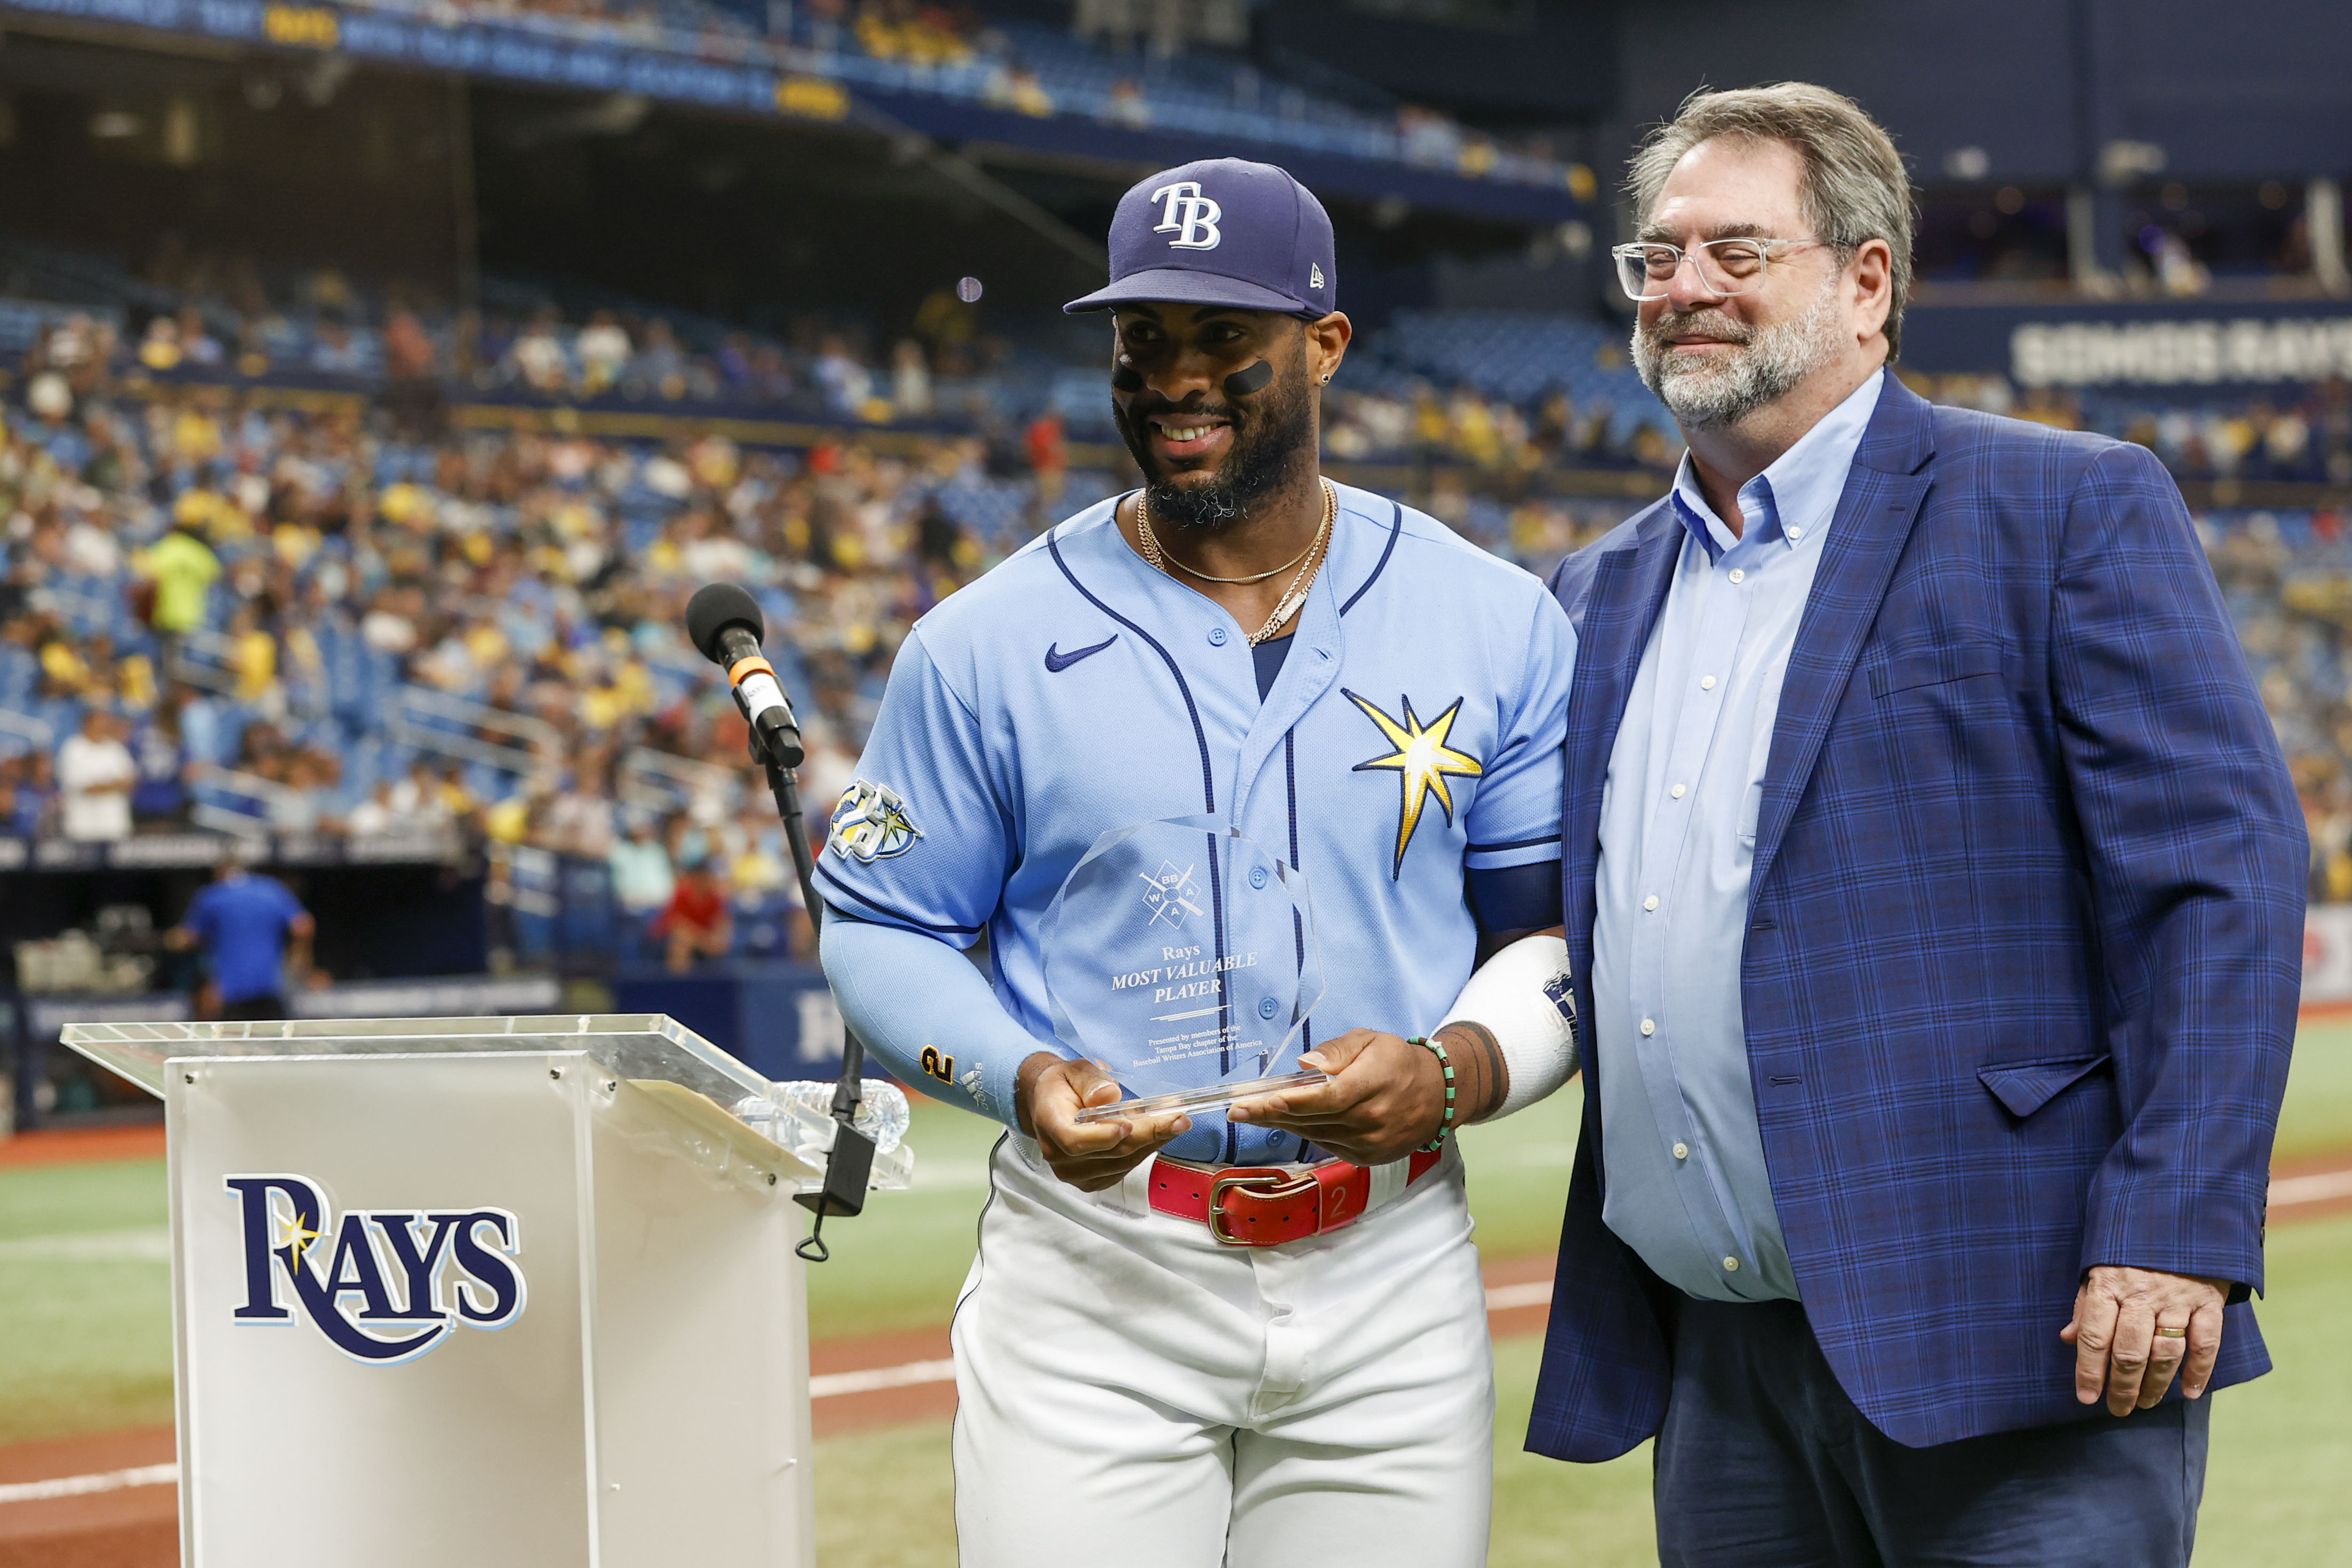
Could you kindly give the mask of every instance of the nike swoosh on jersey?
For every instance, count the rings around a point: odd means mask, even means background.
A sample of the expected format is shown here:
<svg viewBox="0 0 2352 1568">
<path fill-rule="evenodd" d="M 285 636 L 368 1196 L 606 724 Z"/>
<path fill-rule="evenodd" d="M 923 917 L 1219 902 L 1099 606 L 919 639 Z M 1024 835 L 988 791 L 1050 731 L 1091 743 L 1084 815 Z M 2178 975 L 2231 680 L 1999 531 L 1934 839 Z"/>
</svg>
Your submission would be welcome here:
<svg viewBox="0 0 2352 1568">
<path fill-rule="evenodd" d="M 1107 648 L 1118 639 L 1118 633 L 1097 644 L 1062 654 L 1057 651 L 1057 645 L 1050 645 L 1045 658 L 1045 666 L 1049 672 L 1059 673 L 1084 659 Z"/>
</svg>

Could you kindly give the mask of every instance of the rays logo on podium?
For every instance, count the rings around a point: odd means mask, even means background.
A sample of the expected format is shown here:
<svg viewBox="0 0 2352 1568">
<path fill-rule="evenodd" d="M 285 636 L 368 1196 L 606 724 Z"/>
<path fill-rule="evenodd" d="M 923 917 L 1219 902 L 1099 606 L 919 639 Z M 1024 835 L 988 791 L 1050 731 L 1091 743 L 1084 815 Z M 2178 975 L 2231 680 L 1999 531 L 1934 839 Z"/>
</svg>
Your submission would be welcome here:
<svg viewBox="0 0 2352 1568">
<path fill-rule="evenodd" d="M 836 854 L 867 863 L 906 853 L 923 835 L 911 819 L 903 799 L 894 791 L 862 779 L 855 782 L 844 794 L 830 820 L 828 842 Z"/>
<path fill-rule="evenodd" d="M 442 1344 L 459 1324 L 483 1330 L 500 1330 L 519 1319 L 526 1304 L 526 1282 L 516 1258 L 521 1248 L 517 1215 L 500 1207 L 445 1211 L 409 1209 L 347 1210 L 337 1219 L 317 1183 L 298 1174 L 229 1175 L 225 1185 L 240 1201 L 247 1300 L 232 1314 L 239 1326 L 288 1326 L 303 1317 L 340 1352 L 362 1364 L 393 1365 L 415 1360 Z"/>
</svg>

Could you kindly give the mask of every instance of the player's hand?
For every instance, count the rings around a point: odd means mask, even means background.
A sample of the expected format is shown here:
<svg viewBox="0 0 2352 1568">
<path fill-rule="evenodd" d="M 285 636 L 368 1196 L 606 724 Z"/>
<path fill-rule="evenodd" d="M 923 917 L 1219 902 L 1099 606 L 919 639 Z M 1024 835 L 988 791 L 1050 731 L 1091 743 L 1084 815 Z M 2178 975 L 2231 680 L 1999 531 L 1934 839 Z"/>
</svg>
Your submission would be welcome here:
<svg viewBox="0 0 2352 1568">
<path fill-rule="evenodd" d="M 1238 1100 L 1229 1109 L 1229 1119 L 1236 1123 L 1267 1125 L 1295 1133 L 1344 1159 L 1365 1164 L 1386 1163 L 1402 1158 L 1434 1136 L 1444 1119 L 1445 1082 L 1434 1053 L 1395 1035 L 1358 1028 L 1324 1043 L 1300 1058 L 1301 1068 L 1319 1068 L 1330 1076 L 1322 1085 Z"/>
<path fill-rule="evenodd" d="M 2200 1398 L 2211 1376 L 2221 1342 L 2227 1289 L 2220 1281 L 2119 1266 L 2095 1266 L 2079 1289 L 2073 1319 L 2061 1331 L 2061 1339 L 2076 1347 L 2075 1395 L 2085 1405 L 2100 1399 L 2103 1384 L 2109 1413 L 2119 1416 L 2157 1405 L 2178 1372 L 2185 1398 Z"/>
<path fill-rule="evenodd" d="M 1135 1167 L 1192 1125 L 1188 1115 L 1174 1111 L 1081 1124 L 1076 1120 L 1082 1108 L 1116 1104 L 1122 1096 L 1118 1086 L 1097 1064 L 1039 1052 L 1026 1059 L 1016 1077 L 1016 1109 L 1022 1128 L 1035 1137 L 1048 1164 L 1059 1180 L 1090 1193 L 1117 1184 Z"/>
</svg>

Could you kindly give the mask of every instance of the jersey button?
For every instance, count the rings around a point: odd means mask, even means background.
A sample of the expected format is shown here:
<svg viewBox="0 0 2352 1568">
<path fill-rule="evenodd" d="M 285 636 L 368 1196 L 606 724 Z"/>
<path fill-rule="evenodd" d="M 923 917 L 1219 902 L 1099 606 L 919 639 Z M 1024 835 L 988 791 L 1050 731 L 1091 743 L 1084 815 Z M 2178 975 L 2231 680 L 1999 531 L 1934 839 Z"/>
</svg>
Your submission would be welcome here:
<svg viewBox="0 0 2352 1568">
<path fill-rule="evenodd" d="M 1258 1010 L 1262 1018 L 1272 1019 L 1279 1010 L 1279 1005 L 1276 998 L 1268 996 L 1262 999 L 1258 1006 Z"/>
<path fill-rule="evenodd" d="M 1267 873 L 1264 866 L 1251 868 L 1248 879 L 1253 889 L 1261 889 L 1266 885 Z"/>
<path fill-rule="evenodd" d="M 1207 635 L 1207 639 L 1212 646 L 1223 647 L 1228 639 L 1226 629 L 1221 626 L 1211 627 Z"/>
</svg>

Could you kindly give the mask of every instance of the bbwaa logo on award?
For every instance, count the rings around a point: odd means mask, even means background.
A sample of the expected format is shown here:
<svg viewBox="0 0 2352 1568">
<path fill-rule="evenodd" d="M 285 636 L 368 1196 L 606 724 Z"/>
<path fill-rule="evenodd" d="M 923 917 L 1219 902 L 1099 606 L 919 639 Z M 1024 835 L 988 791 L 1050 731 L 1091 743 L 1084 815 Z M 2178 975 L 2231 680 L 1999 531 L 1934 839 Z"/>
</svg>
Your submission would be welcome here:
<svg viewBox="0 0 2352 1568">
<path fill-rule="evenodd" d="M 352 1361 L 385 1367 L 414 1361 L 443 1344 L 459 1325 L 484 1331 L 500 1330 L 520 1318 L 527 1301 L 519 1220 L 506 1208 L 345 1210 L 338 1219 L 319 1183 L 299 1174 L 229 1175 L 225 1187 L 240 1204 L 245 1300 L 231 1314 L 237 1326 L 290 1327 L 302 1321 Z"/>
<path fill-rule="evenodd" d="M 1157 925 L 1164 921 L 1171 930 L 1181 930 L 1188 913 L 1196 916 L 1205 913 L 1195 900 L 1199 895 L 1190 866 L 1181 869 L 1163 858 L 1156 873 L 1136 873 L 1146 885 L 1143 902 L 1150 913 L 1149 924 Z"/>
</svg>

